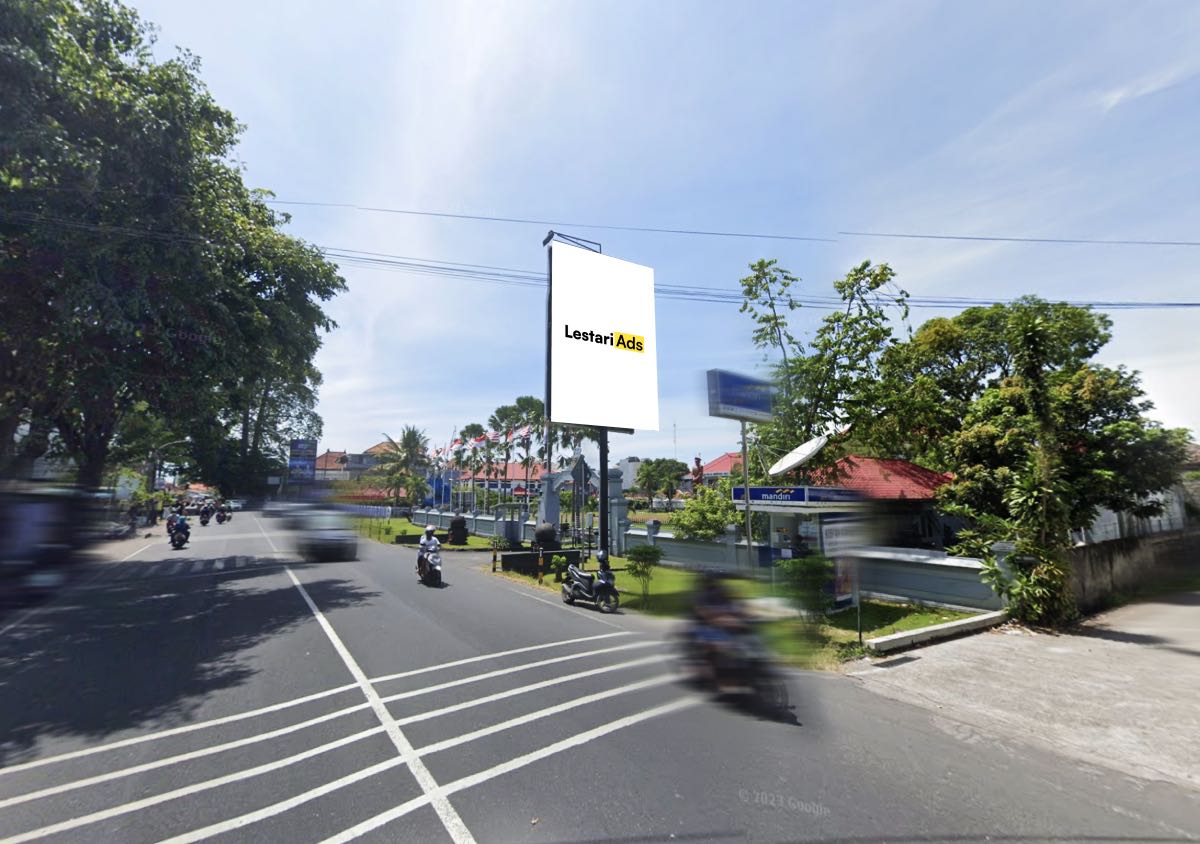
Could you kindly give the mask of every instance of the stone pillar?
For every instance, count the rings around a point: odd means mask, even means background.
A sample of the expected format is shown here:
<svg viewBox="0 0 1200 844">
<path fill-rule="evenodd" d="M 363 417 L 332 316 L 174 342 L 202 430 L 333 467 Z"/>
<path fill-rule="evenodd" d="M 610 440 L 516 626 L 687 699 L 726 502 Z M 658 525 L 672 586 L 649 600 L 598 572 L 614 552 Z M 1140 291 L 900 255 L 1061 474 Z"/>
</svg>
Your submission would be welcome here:
<svg viewBox="0 0 1200 844">
<path fill-rule="evenodd" d="M 738 564 L 738 529 L 737 525 L 732 524 L 725 526 L 726 563 L 726 567 L 731 570 L 736 569 Z"/>
</svg>

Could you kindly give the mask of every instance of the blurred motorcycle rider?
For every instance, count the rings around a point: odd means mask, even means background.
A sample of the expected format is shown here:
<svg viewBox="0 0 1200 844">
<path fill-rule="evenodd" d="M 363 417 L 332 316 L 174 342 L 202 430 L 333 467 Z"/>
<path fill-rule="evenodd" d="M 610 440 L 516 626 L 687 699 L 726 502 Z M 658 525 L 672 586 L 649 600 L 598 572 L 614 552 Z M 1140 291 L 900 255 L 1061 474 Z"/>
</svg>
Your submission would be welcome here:
<svg viewBox="0 0 1200 844">
<path fill-rule="evenodd" d="M 692 612 L 693 620 L 693 635 L 705 657 L 701 669 L 708 681 L 720 684 L 724 669 L 729 659 L 729 648 L 735 635 L 744 631 L 745 621 L 735 599 L 730 593 L 721 577 L 711 572 L 704 572 Z"/>
<path fill-rule="evenodd" d="M 435 527 L 431 524 L 426 526 L 424 535 L 419 544 L 417 570 L 423 574 L 423 565 L 427 555 L 438 552 L 440 548 L 440 542 L 435 535 Z"/>
</svg>

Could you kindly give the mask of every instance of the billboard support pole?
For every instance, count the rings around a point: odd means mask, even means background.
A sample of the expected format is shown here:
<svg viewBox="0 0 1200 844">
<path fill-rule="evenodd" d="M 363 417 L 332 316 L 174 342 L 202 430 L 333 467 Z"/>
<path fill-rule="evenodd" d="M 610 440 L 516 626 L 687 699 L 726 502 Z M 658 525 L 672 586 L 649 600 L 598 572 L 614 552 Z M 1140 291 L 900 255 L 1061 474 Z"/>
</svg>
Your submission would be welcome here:
<svg viewBox="0 0 1200 844">
<path fill-rule="evenodd" d="M 608 466 L 608 429 L 601 426 L 598 430 L 600 471 L 599 510 L 600 547 L 604 550 L 606 558 L 610 555 L 609 529 L 610 513 Z M 583 492 L 586 498 L 586 484 Z"/>
<path fill-rule="evenodd" d="M 742 454 L 743 482 L 744 482 L 743 491 L 745 504 L 747 559 L 748 568 L 752 571 L 754 567 L 752 556 L 752 526 L 751 507 L 749 491 L 748 455 L 747 424 L 744 418 L 741 422 Z"/>
</svg>

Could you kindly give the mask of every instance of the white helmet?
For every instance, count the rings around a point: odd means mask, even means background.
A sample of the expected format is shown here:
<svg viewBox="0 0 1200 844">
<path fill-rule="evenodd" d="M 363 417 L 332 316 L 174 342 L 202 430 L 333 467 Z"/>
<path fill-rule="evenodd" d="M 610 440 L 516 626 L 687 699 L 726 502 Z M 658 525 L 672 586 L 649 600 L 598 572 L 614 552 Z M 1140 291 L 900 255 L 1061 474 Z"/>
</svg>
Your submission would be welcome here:
<svg viewBox="0 0 1200 844">
<path fill-rule="evenodd" d="M 432 524 L 428 524 L 425 528 L 425 532 L 427 533 L 431 533 L 435 532 L 435 528 Z"/>
</svg>

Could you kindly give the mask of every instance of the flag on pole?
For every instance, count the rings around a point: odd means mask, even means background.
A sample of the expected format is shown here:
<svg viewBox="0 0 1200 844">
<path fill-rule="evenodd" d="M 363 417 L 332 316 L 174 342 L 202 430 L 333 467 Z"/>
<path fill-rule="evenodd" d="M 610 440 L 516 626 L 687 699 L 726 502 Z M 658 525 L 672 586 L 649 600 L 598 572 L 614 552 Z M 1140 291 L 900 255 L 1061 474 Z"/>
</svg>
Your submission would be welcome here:
<svg viewBox="0 0 1200 844">
<path fill-rule="evenodd" d="M 472 440 L 471 447 L 473 450 L 478 449 L 484 447 L 488 440 L 488 437 L 485 435 L 481 435 L 481 436 Z"/>
<path fill-rule="evenodd" d="M 517 432 L 517 436 L 521 439 L 525 439 L 529 437 L 532 433 L 532 429 L 530 425 L 525 425 Z"/>
<path fill-rule="evenodd" d="M 487 440 L 493 443 L 499 443 L 501 439 L 501 433 L 494 431 L 489 431 L 486 436 Z"/>
</svg>

